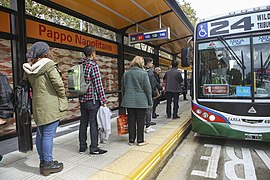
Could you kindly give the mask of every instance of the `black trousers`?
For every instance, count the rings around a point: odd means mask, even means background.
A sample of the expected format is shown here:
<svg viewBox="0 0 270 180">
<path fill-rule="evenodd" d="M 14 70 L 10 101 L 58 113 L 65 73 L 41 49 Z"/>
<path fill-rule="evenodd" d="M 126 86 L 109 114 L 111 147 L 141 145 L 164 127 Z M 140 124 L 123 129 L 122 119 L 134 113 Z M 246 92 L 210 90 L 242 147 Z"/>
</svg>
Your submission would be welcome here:
<svg viewBox="0 0 270 180">
<path fill-rule="evenodd" d="M 160 102 L 160 96 L 159 98 L 153 99 L 153 106 L 152 111 L 152 115 L 153 117 L 156 113 L 156 109 L 158 105 Z"/>
<path fill-rule="evenodd" d="M 87 128 L 89 123 L 90 125 L 90 136 L 91 140 L 90 151 L 94 151 L 97 150 L 98 146 L 98 132 L 97 117 L 97 113 L 101 105 L 99 101 L 95 101 L 95 104 L 91 99 L 91 101 L 80 103 L 80 107 L 81 115 L 79 131 L 79 139 L 80 147 L 83 148 L 87 148 Z"/>
<path fill-rule="evenodd" d="M 167 102 L 166 111 L 168 117 L 171 117 L 171 105 L 173 101 L 173 117 L 176 117 L 178 115 L 179 103 L 179 97 L 180 93 L 178 92 L 166 92 L 166 98 Z"/>
<path fill-rule="evenodd" d="M 137 135 L 137 143 L 140 143 L 144 142 L 144 127 L 145 123 L 146 109 L 142 108 L 127 108 L 128 116 L 128 125 L 129 137 L 129 141 L 130 143 L 134 143 Z"/>
</svg>

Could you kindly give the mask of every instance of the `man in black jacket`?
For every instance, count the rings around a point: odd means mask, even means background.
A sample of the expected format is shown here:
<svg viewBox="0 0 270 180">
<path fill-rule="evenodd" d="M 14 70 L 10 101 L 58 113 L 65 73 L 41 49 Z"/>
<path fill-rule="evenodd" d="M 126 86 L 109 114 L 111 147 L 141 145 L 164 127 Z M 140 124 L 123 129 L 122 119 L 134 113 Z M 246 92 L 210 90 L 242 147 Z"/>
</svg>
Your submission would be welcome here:
<svg viewBox="0 0 270 180">
<path fill-rule="evenodd" d="M 152 114 L 152 118 L 158 118 L 156 117 L 160 115 L 156 114 L 156 108 L 160 102 L 160 97 L 162 89 L 162 86 L 160 84 L 160 79 L 159 74 L 161 73 L 161 69 L 160 67 L 156 67 L 154 72 L 154 76 L 156 80 L 157 84 L 156 83 L 156 87 L 153 93 L 154 93 L 153 96 L 153 103 Z"/>
<path fill-rule="evenodd" d="M 171 118 L 171 104 L 173 101 L 173 119 L 181 118 L 178 116 L 179 102 L 179 97 L 181 90 L 182 86 L 181 84 L 183 81 L 183 79 L 180 71 L 177 69 L 178 65 L 178 61 L 173 61 L 172 64 L 172 68 L 168 71 L 165 74 L 164 79 L 166 82 L 166 92 L 167 106 L 166 108 L 167 118 Z"/>
</svg>

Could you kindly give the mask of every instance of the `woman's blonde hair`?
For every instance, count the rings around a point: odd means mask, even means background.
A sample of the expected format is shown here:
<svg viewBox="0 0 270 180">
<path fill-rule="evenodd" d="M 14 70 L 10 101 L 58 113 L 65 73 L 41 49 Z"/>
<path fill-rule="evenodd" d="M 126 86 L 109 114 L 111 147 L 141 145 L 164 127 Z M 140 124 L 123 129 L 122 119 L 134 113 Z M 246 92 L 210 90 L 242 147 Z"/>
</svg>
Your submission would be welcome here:
<svg viewBox="0 0 270 180">
<path fill-rule="evenodd" d="M 140 56 L 135 56 L 131 62 L 131 66 L 137 66 L 143 69 L 144 65 L 144 58 Z"/>
</svg>

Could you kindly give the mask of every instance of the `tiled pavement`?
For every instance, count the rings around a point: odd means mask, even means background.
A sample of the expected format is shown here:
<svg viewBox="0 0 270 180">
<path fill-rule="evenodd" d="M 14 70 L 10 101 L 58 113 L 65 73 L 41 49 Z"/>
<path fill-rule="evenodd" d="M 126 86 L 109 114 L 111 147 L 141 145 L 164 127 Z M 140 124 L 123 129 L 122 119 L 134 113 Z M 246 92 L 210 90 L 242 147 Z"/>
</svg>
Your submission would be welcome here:
<svg viewBox="0 0 270 180">
<path fill-rule="evenodd" d="M 188 129 L 190 124 L 190 100 L 186 101 L 180 100 L 180 114 L 181 118 L 177 119 L 167 119 L 166 117 L 165 110 L 166 104 L 162 103 L 157 107 L 157 112 L 160 116 L 156 119 L 152 120 L 158 124 L 152 127 L 156 128 L 156 132 L 149 134 L 145 134 L 145 140 L 149 142 L 148 145 L 140 147 L 135 145 L 130 147 L 128 144 L 128 135 L 117 136 L 116 118 L 112 119 L 112 132 L 108 144 L 100 144 L 101 148 L 108 150 L 107 155 L 97 156 L 90 156 L 88 151 L 83 154 L 78 154 L 78 130 L 69 133 L 55 138 L 54 143 L 54 157 L 55 159 L 64 163 L 64 168 L 62 172 L 45 177 L 39 174 L 39 161 L 35 146 L 33 152 L 23 153 L 16 151 L 4 155 L 4 159 L 0 164 L 0 180 L 16 180 L 21 179 L 30 180 L 45 179 L 66 180 L 95 179 L 99 180 L 104 179 L 108 180 L 119 179 L 147 179 L 155 176 L 159 168 L 183 136 Z M 78 123 L 72 125 L 70 128 L 78 127 Z"/>
</svg>

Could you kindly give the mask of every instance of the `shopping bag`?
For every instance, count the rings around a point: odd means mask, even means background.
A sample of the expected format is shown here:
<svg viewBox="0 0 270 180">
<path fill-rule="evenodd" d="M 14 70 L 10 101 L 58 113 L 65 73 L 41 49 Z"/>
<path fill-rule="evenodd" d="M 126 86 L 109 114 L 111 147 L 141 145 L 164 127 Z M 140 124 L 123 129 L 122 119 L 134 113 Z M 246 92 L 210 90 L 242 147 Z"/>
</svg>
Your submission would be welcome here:
<svg viewBox="0 0 270 180">
<path fill-rule="evenodd" d="M 127 114 L 121 114 L 123 115 L 119 115 L 118 119 L 117 117 L 117 121 L 118 135 L 120 135 L 127 134 L 128 132 L 128 118 Z"/>
</svg>

